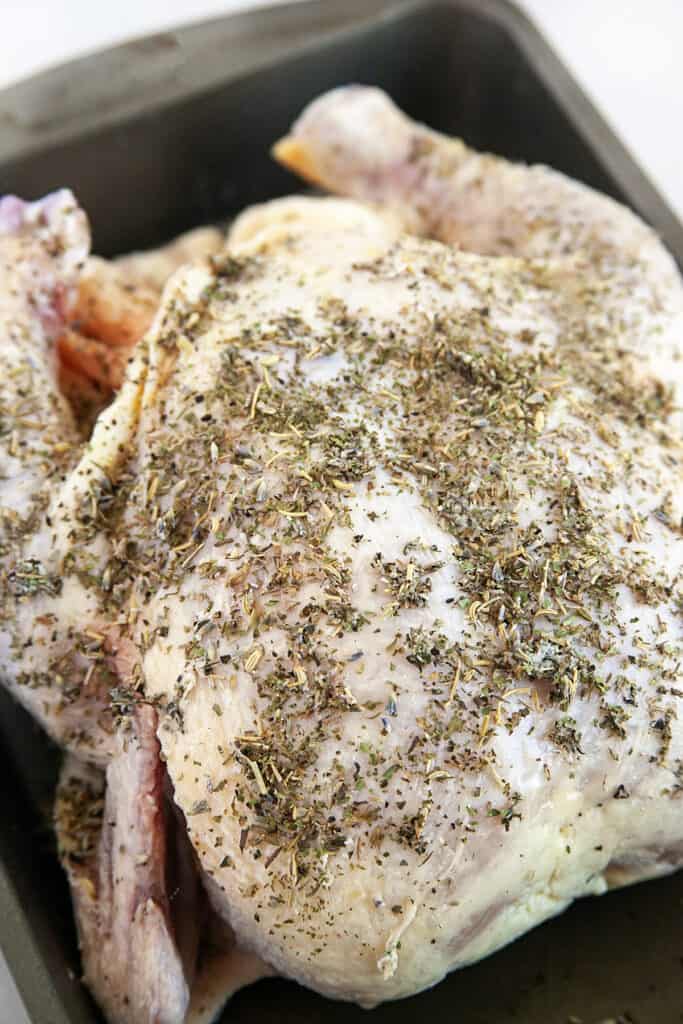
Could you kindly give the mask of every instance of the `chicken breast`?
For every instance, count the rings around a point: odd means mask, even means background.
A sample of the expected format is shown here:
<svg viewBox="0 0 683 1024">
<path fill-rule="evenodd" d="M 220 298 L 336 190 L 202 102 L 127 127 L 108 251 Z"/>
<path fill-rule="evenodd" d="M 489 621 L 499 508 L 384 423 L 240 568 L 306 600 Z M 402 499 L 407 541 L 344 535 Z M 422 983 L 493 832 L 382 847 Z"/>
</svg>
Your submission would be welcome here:
<svg viewBox="0 0 683 1024">
<path fill-rule="evenodd" d="M 89 576 L 120 710 L 153 704 L 161 754 L 211 902 L 242 948 L 323 994 L 371 1006 L 431 986 L 449 971 L 487 954 L 585 894 L 675 869 L 683 859 L 683 733 L 678 715 L 681 694 L 681 440 L 676 408 L 681 379 L 682 287 L 672 262 L 650 231 L 623 208 L 550 172 L 490 162 L 493 182 L 515 178 L 515 193 L 493 184 L 477 214 L 489 224 L 522 223 L 544 186 L 543 226 L 530 247 L 522 226 L 510 253 L 476 253 L 401 232 L 414 193 L 395 194 L 375 151 L 348 144 L 344 119 L 330 152 L 352 154 L 371 179 L 380 214 L 351 200 L 299 199 L 254 211 L 236 225 L 227 251 L 176 273 L 124 385 L 62 489 L 63 514 L 24 542 L 29 552 L 41 541 L 41 574 L 53 577 L 64 542 L 84 546 L 83 524 L 70 509 L 86 484 L 96 499 L 86 535 L 100 557 Z M 31 615 L 45 615 L 46 588 L 20 594 L 6 593 L 7 669 L 15 675 L 38 653 L 23 642 Z M 453 167 L 439 179 L 445 215 L 456 209 L 461 180 Z M 419 130 L 397 114 L 386 145 Z M 83 585 L 80 574 L 62 562 L 63 590 Z M 22 553 L 7 553 L 6 579 L 16 579 Z M 449 170 L 435 136 L 431 160 Z M 39 649 L 48 630 L 33 618 Z M 437 234 L 417 220 L 412 229 Z"/>
<path fill-rule="evenodd" d="M 147 456 L 147 480 L 138 468 L 128 528 L 162 583 L 135 599 L 145 609 L 140 636 L 147 692 L 163 707 L 159 740 L 214 902 L 244 941 L 283 973 L 330 995 L 371 1004 L 431 985 L 447 971 L 484 955 L 586 892 L 601 892 L 611 883 L 671 870 L 681 859 L 679 684 L 680 450 L 663 378 L 636 383 L 624 356 L 620 375 L 608 381 L 583 354 L 586 334 L 609 344 L 604 317 L 624 318 L 624 293 L 611 281 L 595 309 L 596 268 L 477 257 L 391 234 L 381 221 L 363 238 L 352 206 L 347 230 L 322 223 L 255 234 L 250 248 L 232 254 L 225 271 L 176 283 L 173 330 L 181 335 L 178 360 L 140 435 L 162 439 L 169 461 Z M 653 305 L 628 341 L 644 350 L 655 322 L 661 359 L 676 373 L 674 339 Z M 152 485 L 160 501 L 152 520 L 139 495 Z M 194 331 L 183 327 L 211 296 Z"/>
</svg>

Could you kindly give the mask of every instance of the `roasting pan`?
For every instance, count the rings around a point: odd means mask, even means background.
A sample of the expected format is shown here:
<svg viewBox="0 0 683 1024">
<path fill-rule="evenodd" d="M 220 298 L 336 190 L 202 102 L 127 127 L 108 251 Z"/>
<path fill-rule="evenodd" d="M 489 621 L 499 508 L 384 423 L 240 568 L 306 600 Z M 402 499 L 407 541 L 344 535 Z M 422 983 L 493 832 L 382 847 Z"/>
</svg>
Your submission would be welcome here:
<svg viewBox="0 0 683 1024">
<path fill-rule="evenodd" d="M 355 80 L 382 86 L 414 117 L 508 157 L 548 163 L 628 203 L 656 228 L 683 267 L 683 228 L 529 21 L 505 0 L 420 0 L 319 0 L 240 14 L 138 40 L 51 70 L 0 93 L 0 190 L 32 198 L 62 185 L 71 186 L 92 219 L 95 250 L 106 255 L 159 243 L 194 225 L 224 219 L 248 204 L 302 187 L 269 159 L 268 149 L 309 99 L 332 86 Z M 608 1020 L 632 1024 L 683 1023 L 683 872 L 675 876 L 580 903 L 483 962 L 458 972 L 427 993 L 371 1012 L 328 1001 L 289 982 L 264 981 L 236 996 L 224 1015 L 233 1024 L 315 1024 L 406 1024 L 419 1018 L 460 1024 L 595 1024 Z M 66 882 L 57 864 L 48 820 L 59 753 L 3 692 L 0 696 L 0 775 L 3 806 L 0 830 L 0 941 L 33 1024 L 96 1024 L 102 1019 L 78 980 L 79 962 Z M 14 1024 L 1 1005 L 0 1024 Z"/>
</svg>

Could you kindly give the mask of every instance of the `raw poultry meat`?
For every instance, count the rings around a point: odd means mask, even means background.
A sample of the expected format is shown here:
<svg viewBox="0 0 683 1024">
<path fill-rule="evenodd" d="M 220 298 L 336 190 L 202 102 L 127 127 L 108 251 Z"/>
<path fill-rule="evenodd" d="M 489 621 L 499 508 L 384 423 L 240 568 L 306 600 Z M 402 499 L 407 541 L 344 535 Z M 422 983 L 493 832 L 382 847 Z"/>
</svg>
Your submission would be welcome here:
<svg viewBox="0 0 683 1024">
<path fill-rule="evenodd" d="M 5 374 L 0 381 L 0 484 L 2 595 L 0 646 L 2 679 L 57 740 L 80 757 L 66 760 L 58 794 L 56 821 L 61 858 L 71 882 L 86 979 L 110 1021 L 163 1024 L 185 1020 L 197 1024 L 210 1019 L 231 991 L 269 971 L 255 957 L 238 949 L 229 928 L 214 920 L 206 906 L 180 812 L 174 812 L 155 734 L 157 714 L 147 703 L 122 705 L 116 683 L 129 672 L 133 655 L 96 591 L 109 588 L 98 568 L 113 551 L 94 525 L 98 506 L 106 507 L 113 495 L 97 458 L 110 469 L 118 463 L 117 447 L 95 439 L 76 470 L 72 469 L 82 450 L 72 412 L 57 388 L 58 364 L 53 350 L 78 306 L 78 271 L 95 266 L 105 281 L 112 276 L 103 261 L 86 260 L 88 241 L 87 221 L 67 191 L 30 205 L 10 198 L 0 202 L 0 245 L 3 279 L 0 309 Z M 156 268 L 173 253 L 148 258 Z M 204 949 L 197 949 L 201 926 Z M 84 533 L 72 528 L 77 519 Z"/>
<path fill-rule="evenodd" d="M 603 270 L 603 276 L 649 273 L 649 282 L 657 294 L 663 290 L 680 292 L 680 278 L 672 259 L 655 234 L 641 220 L 611 199 L 545 166 L 527 166 L 471 150 L 460 140 L 446 137 L 408 119 L 381 90 L 360 86 L 347 86 L 322 95 L 303 112 L 289 135 L 272 147 L 275 157 L 304 177 L 329 190 L 392 210 L 407 231 L 459 245 L 470 251 L 494 256 L 515 255 L 530 259 L 584 257 Z"/>
<path fill-rule="evenodd" d="M 139 706 L 132 714 L 130 727 L 117 733 L 117 746 L 105 774 L 72 755 L 65 760 L 58 789 L 55 816 L 60 858 L 69 878 L 82 951 L 84 979 L 109 1020 L 134 1024 L 138 1022 L 204 1024 L 212 1019 L 231 993 L 245 984 L 271 973 L 259 959 L 237 947 L 232 930 L 210 913 L 181 815 L 173 807 L 155 733 L 158 718 L 150 706 Z"/>
<path fill-rule="evenodd" d="M 99 417 L 89 444 L 80 449 L 46 358 L 77 276 L 63 246 L 46 244 L 83 219 L 65 198 L 42 207 L 11 207 L 0 242 L 11 255 L 20 286 L 2 293 L 5 347 L 17 377 L 3 378 L 3 580 L 0 673 L 59 740 L 87 760 L 111 761 L 106 775 L 144 787 L 142 721 L 154 726 L 170 789 L 213 912 L 231 928 L 233 977 L 236 948 L 252 952 L 249 978 L 268 968 L 334 997 L 370 1005 L 418 991 L 503 944 L 584 894 L 673 870 L 683 861 L 683 732 L 680 725 L 682 452 L 680 430 L 682 286 L 674 265 L 652 232 L 624 208 L 547 169 L 513 166 L 411 124 L 377 91 L 357 88 L 324 96 L 307 111 L 275 154 L 305 175 L 356 199 L 285 199 L 248 211 L 235 222 L 226 250 L 175 273 L 113 404 Z M 160 943 L 175 966 L 166 1017 L 145 1002 L 153 984 L 124 1011 L 103 997 L 112 1021 L 182 1021 L 192 983 L 161 893 Z M 86 924 L 81 926 L 86 966 L 96 964 Z M 104 829 L 87 847 L 89 858 L 108 843 Z M 159 849 L 140 867 L 149 882 Z"/>
<path fill-rule="evenodd" d="M 89 243 L 86 219 L 69 193 L 63 192 L 31 205 L 7 197 L 0 202 L 0 260 L 2 279 L 0 298 L 0 329 L 2 333 L 3 371 L 0 381 L 0 565 L 2 572 L 2 613 L 0 617 L 0 662 L 3 681 L 60 742 L 68 735 L 75 750 L 86 744 L 94 757 L 106 761 L 109 750 L 109 718 L 107 688 L 96 663 L 88 658 L 92 641 L 82 635 L 81 625 L 95 619 L 98 602 L 95 593 L 67 572 L 63 580 L 43 570 L 43 558 L 56 542 L 68 567 L 70 515 L 84 493 L 69 476 L 79 449 L 78 432 L 69 406 L 56 385 L 57 366 L 53 344 L 72 302 Z M 100 542 L 93 536 L 92 558 Z"/>
<path fill-rule="evenodd" d="M 84 433 L 89 433 L 98 414 L 111 400 L 113 394 L 121 385 L 132 348 L 150 326 L 159 303 L 161 292 L 169 276 L 183 264 L 220 250 L 224 243 L 224 234 L 216 228 L 199 228 L 186 233 L 162 249 L 131 254 L 111 262 L 94 256 L 88 258 L 83 268 L 68 322 L 64 325 L 57 342 L 60 389 L 69 400 Z"/>
<path fill-rule="evenodd" d="M 176 831 L 167 836 L 166 807 L 163 794 L 164 774 L 155 734 L 157 714 L 148 706 L 141 706 L 134 714 L 129 732 L 118 732 L 118 746 L 107 768 L 105 788 L 94 769 L 86 769 L 74 758 L 67 761 L 62 775 L 56 811 L 61 857 L 69 875 L 83 953 L 84 977 L 109 1020 L 184 1021 L 196 958 L 201 919 L 198 883 L 190 858 L 189 869 L 180 864 L 176 884 L 183 897 L 180 903 L 169 899 L 169 841 Z"/>
</svg>

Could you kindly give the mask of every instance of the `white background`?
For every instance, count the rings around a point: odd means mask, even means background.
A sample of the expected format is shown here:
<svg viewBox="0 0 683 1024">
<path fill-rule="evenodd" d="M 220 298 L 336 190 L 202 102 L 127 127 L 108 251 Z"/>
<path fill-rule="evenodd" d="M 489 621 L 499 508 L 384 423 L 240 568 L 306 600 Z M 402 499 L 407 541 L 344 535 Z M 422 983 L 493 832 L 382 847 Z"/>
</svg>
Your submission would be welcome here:
<svg viewBox="0 0 683 1024">
<path fill-rule="evenodd" d="M 683 217 L 683 0 L 518 0 L 519 5 L 528 11 L 659 188 Z M 249 6 L 249 0 L 45 0 L 0 0 L 0 88 L 55 63 L 125 39 Z M 21 1008 L 0 953 L 0 1024 L 29 1024 Z M 265 0 L 251 0 L 251 5 L 262 4 Z"/>
</svg>

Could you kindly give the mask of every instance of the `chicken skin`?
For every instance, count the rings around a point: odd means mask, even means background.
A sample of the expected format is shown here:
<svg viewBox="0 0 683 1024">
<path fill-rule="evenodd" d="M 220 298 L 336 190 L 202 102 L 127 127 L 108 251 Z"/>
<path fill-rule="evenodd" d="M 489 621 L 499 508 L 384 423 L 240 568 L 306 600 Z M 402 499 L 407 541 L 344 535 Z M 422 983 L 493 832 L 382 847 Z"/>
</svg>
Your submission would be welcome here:
<svg viewBox="0 0 683 1024">
<path fill-rule="evenodd" d="M 683 487 L 680 421 L 683 286 L 671 259 L 652 232 L 625 208 L 547 169 L 508 165 L 411 123 L 376 90 L 353 87 L 317 99 L 274 153 L 313 181 L 353 198 L 285 198 L 245 212 L 233 225 L 226 248 L 175 272 L 112 404 L 99 416 L 89 443 L 80 445 L 56 383 L 52 353 L 88 247 L 83 216 L 69 197 L 49 198 L 42 207 L 1 206 L 3 346 L 13 372 L 2 379 L 2 594 L 0 675 L 71 753 L 106 770 L 105 797 L 99 773 L 85 805 L 102 798 L 111 808 L 78 863 L 70 863 L 88 978 L 114 1024 L 180 1024 L 191 1012 L 203 932 L 224 923 L 226 953 L 211 983 L 225 994 L 262 972 L 275 971 L 329 996 L 370 1006 L 419 991 L 491 952 L 584 895 L 674 870 L 683 862 L 683 775 L 681 586 Z M 128 1004 L 115 1001 L 122 982 L 95 953 L 109 922 L 124 918 L 119 900 L 165 956 L 130 956 L 124 931 L 113 947 L 130 967 L 158 974 L 129 978 Z M 178 831 L 202 889 L 176 918 L 164 891 Z M 63 784 L 62 848 L 71 857 L 82 825 L 71 820 L 73 771 Z M 109 884 L 113 830 L 126 826 L 138 837 Z M 153 802 L 136 816 L 122 793 L 142 793 Z M 132 870 L 154 906 L 145 919 Z"/>
</svg>

